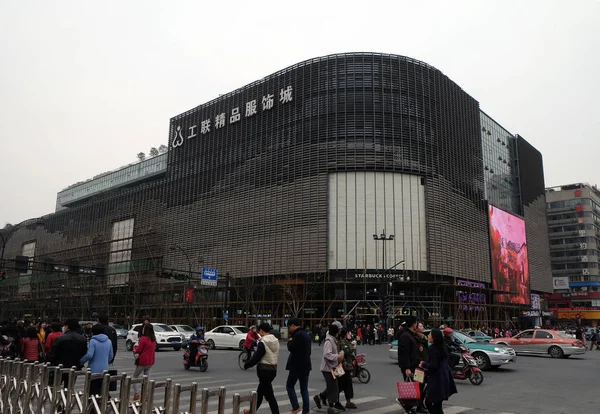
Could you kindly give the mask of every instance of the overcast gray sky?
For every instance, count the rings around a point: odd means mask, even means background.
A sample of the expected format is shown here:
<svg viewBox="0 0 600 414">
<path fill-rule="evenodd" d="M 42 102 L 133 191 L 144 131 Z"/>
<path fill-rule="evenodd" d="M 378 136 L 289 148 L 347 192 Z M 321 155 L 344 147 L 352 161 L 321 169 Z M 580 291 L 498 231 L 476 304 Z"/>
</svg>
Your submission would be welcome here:
<svg viewBox="0 0 600 414">
<path fill-rule="evenodd" d="M 546 186 L 583 181 L 600 184 L 600 0 L 482 1 L 226 1 L 0 1 L 0 172 L 0 226 L 53 212 L 57 192 L 70 184 L 134 161 L 138 152 L 167 143 L 169 118 L 280 69 L 309 58 L 333 53 L 366 51 L 406 55 L 424 61 L 438 68 L 480 102 L 481 108 L 511 132 L 521 134 L 544 154 Z"/>
</svg>

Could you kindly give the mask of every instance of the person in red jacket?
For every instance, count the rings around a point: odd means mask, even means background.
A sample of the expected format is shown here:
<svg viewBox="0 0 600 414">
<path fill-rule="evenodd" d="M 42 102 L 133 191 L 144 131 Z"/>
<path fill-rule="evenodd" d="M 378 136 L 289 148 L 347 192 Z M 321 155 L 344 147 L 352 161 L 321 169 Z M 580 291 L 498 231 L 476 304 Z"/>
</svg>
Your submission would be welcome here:
<svg viewBox="0 0 600 414">
<path fill-rule="evenodd" d="M 253 347 L 255 343 L 260 337 L 258 333 L 257 334 L 256 326 L 252 326 L 251 325 L 250 330 L 247 334 L 244 344 L 244 348 L 246 349 L 248 356 L 247 360 L 250 360 L 251 356 L 251 352 Z"/>
<path fill-rule="evenodd" d="M 46 356 L 49 356 L 51 353 L 52 345 L 57 337 L 61 336 L 62 334 L 62 328 L 60 324 L 58 323 L 54 323 L 50 326 L 52 331 L 46 338 L 45 346 L 44 350 L 45 349 Z"/>
<path fill-rule="evenodd" d="M 132 378 L 137 378 L 142 374 L 149 376 L 152 367 L 155 363 L 156 339 L 153 327 L 149 322 L 147 325 L 144 325 L 139 342 L 134 349 L 134 354 L 136 357 L 135 363 L 136 367 Z M 134 401 L 140 400 L 140 392 L 139 385 L 137 382 L 134 386 Z"/>
<path fill-rule="evenodd" d="M 22 346 L 21 355 L 22 359 L 33 362 L 35 361 L 39 361 L 40 346 L 40 342 L 38 338 L 37 331 L 35 327 L 30 326 L 26 329 L 25 336 L 22 341 Z"/>
</svg>

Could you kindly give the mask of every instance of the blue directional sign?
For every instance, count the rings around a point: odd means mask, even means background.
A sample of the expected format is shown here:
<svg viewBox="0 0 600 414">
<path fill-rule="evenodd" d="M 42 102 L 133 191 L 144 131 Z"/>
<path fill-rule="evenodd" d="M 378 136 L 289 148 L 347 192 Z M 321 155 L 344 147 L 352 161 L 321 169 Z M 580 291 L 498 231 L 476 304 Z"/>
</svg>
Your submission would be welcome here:
<svg viewBox="0 0 600 414">
<path fill-rule="evenodd" d="M 201 285 L 212 286 L 217 286 L 218 274 L 218 270 L 213 268 L 202 268 Z"/>
<path fill-rule="evenodd" d="M 224 321 L 228 321 L 229 317 L 228 311 L 225 311 L 223 317 Z"/>
</svg>

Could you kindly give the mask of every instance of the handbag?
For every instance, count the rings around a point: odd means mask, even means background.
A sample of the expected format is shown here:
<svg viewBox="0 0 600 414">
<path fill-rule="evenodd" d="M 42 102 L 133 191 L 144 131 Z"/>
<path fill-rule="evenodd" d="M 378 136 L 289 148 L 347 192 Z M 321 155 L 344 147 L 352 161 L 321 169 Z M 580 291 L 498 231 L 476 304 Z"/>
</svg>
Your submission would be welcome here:
<svg viewBox="0 0 600 414">
<path fill-rule="evenodd" d="M 424 370 L 420 368 L 416 368 L 414 375 L 414 381 L 415 381 L 419 383 L 424 383 L 425 381 L 425 372 Z"/>
<path fill-rule="evenodd" d="M 341 362 L 336 368 L 332 370 L 332 374 L 334 379 L 342 376 L 345 374 L 344 367 L 343 369 Z"/>
<path fill-rule="evenodd" d="M 398 382 L 397 385 L 398 395 L 400 400 L 420 400 L 421 396 L 421 392 L 420 387 L 418 382 L 412 381 L 409 379 L 404 382 Z"/>
</svg>

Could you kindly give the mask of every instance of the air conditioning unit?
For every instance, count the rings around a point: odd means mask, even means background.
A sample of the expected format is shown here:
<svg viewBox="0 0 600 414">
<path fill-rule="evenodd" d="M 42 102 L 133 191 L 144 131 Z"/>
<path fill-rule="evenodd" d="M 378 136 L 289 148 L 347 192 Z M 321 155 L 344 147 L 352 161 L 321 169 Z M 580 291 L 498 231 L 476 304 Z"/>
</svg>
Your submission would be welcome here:
<svg viewBox="0 0 600 414">
<path fill-rule="evenodd" d="M 586 250 L 587 248 L 587 243 L 580 243 L 580 249 L 582 250 Z"/>
<path fill-rule="evenodd" d="M 589 275 L 589 269 L 582 269 L 582 275 Z"/>
<path fill-rule="evenodd" d="M 579 230 L 579 235 L 581 236 L 585 236 L 586 234 L 586 230 Z"/>
<path fill-rule="evenodd" d="M 588 256 L 581 256 L 581 262 L 587 262 L 589 261 Z"/>
</svg>

